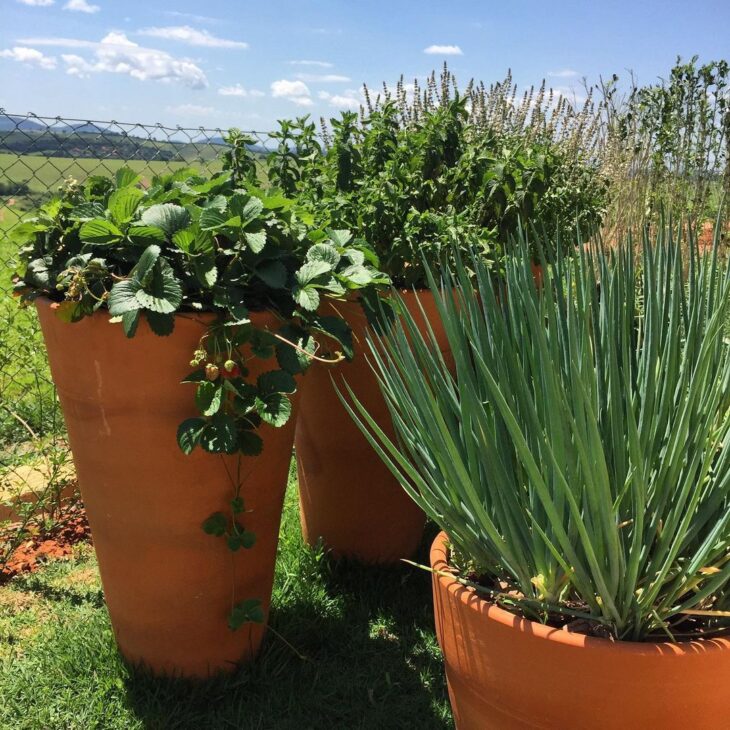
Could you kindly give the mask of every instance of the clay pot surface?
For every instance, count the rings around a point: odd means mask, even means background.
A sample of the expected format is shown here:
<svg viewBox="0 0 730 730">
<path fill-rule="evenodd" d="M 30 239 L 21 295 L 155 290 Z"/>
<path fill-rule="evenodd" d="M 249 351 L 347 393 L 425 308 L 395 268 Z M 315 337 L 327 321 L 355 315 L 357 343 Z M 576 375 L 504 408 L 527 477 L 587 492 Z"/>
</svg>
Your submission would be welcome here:
<svg viewBox="0 0 730 730">
<path fill-rule="evenodd" d="M 175 441 L 179 423 L 198 414 L 194 402 L 195 385 L 179 383 L 191 370 L 189 363 L 211 315 L 176 315 L 174 332 L 165 338 L 153 334 L 143 317 L 134 338 L 126 338 L 119 324 L 110 323 L 106 310 L 71 325 L 56 318 L 49 301 L 39 299 L 37 306 L 52 371 L 66 422 L 80 488 L 88 514 L 109 613 L 119 647 L 130 663 L 144 663 L 157 672 L 204 676 L 254 657 L 262 640 L 266 624 L 246 624 L 234 633 L 226 623 L 233 604 L 249 598 L 259 598 L 268 617 L 280 520 L 294 433 L 294 417 L 284 428 L 260 427 L 264 445 L 262 454 L 255 458 L 209 454 L 198 448 L 190 455 L 183 454 Z M 231 552 L 223 539 L 205 534 L 200 525 L 216 510 L 228 514 L 239 467 L 246 512 L 242 517 L 243 526 L 257 535 L 254 548 Z M 252 375 L 277 368 L 275 360 L 264 361 L 254 358 L 249 363 Z M 266 313 L 253 315 L 258 326 L 274 325 L 274 316 Z"/>
<path fill-rule="evenodd" d="M 356 301 L 327 301 L 322 314 L 338 314 L 346 319 L 353 331 L 355 346 L 355 359 L 334 366 L 318 363 L 312 365 L 304 378 L 295 442 L 299 483 L 302 529 L 306 541 L 313 546 L 321 539 L 332 554 L 356 559 L 366 563 L 387 563 L 411 556 L 418 547 L 425 523 L 425 515 L 405 492 L 363 435 L 338 398 L 333 382 L 346 394 L 345 382 L 350 386 L 369 413 L 391 438 L 395 436 L 390 415 L 372 368 L 366 341 L 367 322 L 365 313 Z M 447 360 L 449 356 L 448 344 L 432 293 L 408 291 L 400 295 L 422 331 L 428 321 Z"/>
<path fill-rule="evenodd" d="M 718 638 L 679 644 L 618 642 L 589 637 L 529 621 L 497 607 L 451 577 L 432 574 L 436 629 L 444 660 L 454 718 L 458 730 L 627 730 L 657 728 L 664 730 L 716 730 L 730 726 L 730 638 Z M 442 531 L 431 548 L 431 566 L 435 571 L 449 572 L 447 537 Z"/>
</svg>

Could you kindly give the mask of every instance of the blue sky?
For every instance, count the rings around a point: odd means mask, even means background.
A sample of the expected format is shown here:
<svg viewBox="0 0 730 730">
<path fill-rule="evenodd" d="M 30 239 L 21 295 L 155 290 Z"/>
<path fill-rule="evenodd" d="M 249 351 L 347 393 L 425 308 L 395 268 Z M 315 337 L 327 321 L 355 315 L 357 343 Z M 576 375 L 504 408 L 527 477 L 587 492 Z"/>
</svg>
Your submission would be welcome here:
<svg viewBox="0 0 730 730">
<path fill-rule="evenodd" d="M 151 123 L 271 129 L 276 119 L 307 113 L 328 116 L 358 103 L 361 84 L 394 83 L 400 75 L 422 78 L 446 59 L 462 83 L 473 77 L 489 82 L 501 79 L 509 67 L 519 85 L 538 84 L 543 77 L 559 91 L 582 98 L 582 78 L 595 83 L 600 75 L 636 73 L 640 81 L 649 82 L 667 73 L 677 55 L 707 59 L 730 58 L 730 1 L 710 0 L 690 3 L 673 0 L 618 0 L 477 2 L 466 0 L 361 0 L 279 0 L 256 3 L 245 0 L 175 0 L 0 0 L 0 106 L 10 112 Z"/>
</svg>

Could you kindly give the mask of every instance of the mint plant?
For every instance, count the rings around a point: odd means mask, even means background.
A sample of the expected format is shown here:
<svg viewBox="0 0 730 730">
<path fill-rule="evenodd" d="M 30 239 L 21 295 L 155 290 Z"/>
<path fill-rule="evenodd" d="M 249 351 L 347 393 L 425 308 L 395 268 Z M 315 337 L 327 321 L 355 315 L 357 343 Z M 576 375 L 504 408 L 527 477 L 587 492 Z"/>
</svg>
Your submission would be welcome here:
<svg viewBox="0 0 730 730">
<path fill-rule="evenodd" d="M 362 115 L 345 111 L 325 129 L 321 143 L 316 138 L 314 125 L 305 117 L 280 123 L 279 146 L 267 159 L 269 175 L 310 210 L 319 224 L 353 231 L 369 242 L 396 286 L 427 286 L 424 261 L 435 263 L 456 244 L 476 248 L 492 263 L 500 262 L 523 221 L 561 234 L 564 248 L 599 226 L 607 197 L 605 184 L 596 168 L 578 156 L 570 146 L 554 139 L 549 130 L 533 134 L 500 127 L 483 119 L 478 93 L 471 87 L 462 95 L 457 90 L 434 101 L 433 91 L 409 101 L 387 98 L 372 104 L 368 92 Z"/>
<path fill-rule="evenodd" d="M 181 422 L 176 437 L 186 455 L 198 447 L 208 452 L 254 457 L 263 449 L 258 425 L 284 426 L 292 415 L 291 397 L 297 387 L 297 378 L 315 358 L 335 361 L 352 356 L 351 331 L 341 318 L 317 313 L 323 297 L 362 297 L 372 311 L 377 287 L 389 283 L 370 247 L 344 230 L 317 229 L 310 215 L 276 189 L 260 187 L 257 177 L 259 169 L 243 135 L 232 129 L 223 172 L 207 179 L 189 168 L 154 179 L 147 189 L 131 169 L 121 168 L 114 179 L 91 177 L 82 184 L 70 179 L 62 191 L 12 232 L 20 248 L 21 265 L 14 285 L 23 305 L 42 295 L 58 303 L 57 315 L 70 324 L 105 309 L 130 338 L 134 336 L 142 318 L 159 337 L 173 333 L 177 312 L 211 312 L 214 316 L 191 358 L 192 371 L 184 382 L 194 384 L 198 415 Z M 239 484 L 231 501 L 229 517 L 218 512 L 204 521 L 205 532 L 225 538 L 232 551 L 253 546 L 255 538 L 241 523 L 244 510 Z M 277 367 L 252 379 L 244 352 L 267 360 L 275 357 Z M 258 327 L 251 315 L 263 311 L 273 312 L 279 321 L 275 329 Z M 319 332 L 340 346 L 336 352 L 320 352 L 315 337 Z M 258 612 L 237 610 L 235 623 Z"/>
</svg>

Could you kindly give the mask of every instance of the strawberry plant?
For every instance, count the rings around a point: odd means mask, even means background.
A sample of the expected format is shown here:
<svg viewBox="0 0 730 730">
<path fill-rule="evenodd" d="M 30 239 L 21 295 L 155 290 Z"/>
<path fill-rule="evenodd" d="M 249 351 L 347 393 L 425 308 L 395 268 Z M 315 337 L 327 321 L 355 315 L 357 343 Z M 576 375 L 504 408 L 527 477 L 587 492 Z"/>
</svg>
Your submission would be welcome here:
<svg viewBox="0 0 730 730">
<path fill-rule="evenodd" d="M 344 298 L 359 295 L 372 312 L 377 287 L 388 283 L 371 248 L 345 230 L 315 228 L 311 216 L 276 189 L 259 187 L 255 160 L 247 148 L 245 136 L 232 130 L 222 172 L 206 179 L 189 168 L 153 180 L 147 189 L 129 168 L 121 168 L 114 178 L 92 177 L 82 184 L 69 180 L 61 194 L 48 202 L 13 232 L 23 264 L 16 276 L 16 291 L 25 305 L 41 295 L 57 302 L 57 315 L 70 324 L 105 309 L 129 338 L 134 336 L 143 318 L 155 334 L 164 337 L 173 333 L 177 313 L 196 312 L 214 314 L 190 361 L 192 371 L 185 381 L 194 385 L 198 414 L 179 424 L 177 444 L 187 455 L 198 447 L 208 452 L 254 457 L 263 449 L 257 429 L 262 422 L 278 428 L 287 423 L 292 413 L 291 397 L 297 387 L 296 379 L 314 359 L 338 360 L 352 356 L 351 332 L 342 318 L 317 314 L 322 297 Z M 204 521 L 203 530 L 225 538 L 232 551 L 252 546 L 255 537 L 239 522 L 244 511 L 239 485 L 231 501 L 229 517 L 218 512 Z M 245 352 L 266 360 L 275 357 L 278 368 L 250 378 Z M 266 310 L 278 316 L 277 328 L 258 328 L 250 315 Z M 319 332 L 337 344 L 337 351 L 322 353 L 314 339 Z M 238 610 L 237 617 L 257 614 Z"/>
</svg>

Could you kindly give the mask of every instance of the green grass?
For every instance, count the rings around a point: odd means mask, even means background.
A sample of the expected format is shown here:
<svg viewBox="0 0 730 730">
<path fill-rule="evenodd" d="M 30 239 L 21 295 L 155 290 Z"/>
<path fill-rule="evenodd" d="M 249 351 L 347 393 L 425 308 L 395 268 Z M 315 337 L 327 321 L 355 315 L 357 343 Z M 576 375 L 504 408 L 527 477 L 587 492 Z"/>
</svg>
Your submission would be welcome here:
<svg viewBox="0 0 730 730">
<path fill-rule="evenodd" d="M 272 627 L 258 661 L 231 676 L 197 684 L 179 680 L 158 680 L 126 666 L 116 651 L 91 549 L 84 546 L 72 560 L 50 563 L 34 576 L 17 578 L 0 591 L 0 727 L 7 730 L 186 728 L 362 729 L 452 728 L 439 649 L 434 636 L 429 574 L 408 566 L 369 568 L 333 561 L 303 546 L 298 523 L 295 482 L 292 478 L 288 492 L 281 536 L 271 621 Z M 420 560 L 426 560 L 425 540 Z"/>
<path fill-rule="evenodd" d="M 47 435 L 62 425 L 56 402 L 36 314 L 32 309 L 21 310 L 16 299 L 11 296 L 13 263 L 13 251 L 9 243 L 2 236 L 9 227 L 7 220 L 0 219 L 0 332 L 2 336 L 2 346 L 0 350 L 0 466 L 6 462 L 2 455 L 6 447 L 28 439 L 30 435 L 23 421 L 39 436 Z"/>
</svg>

